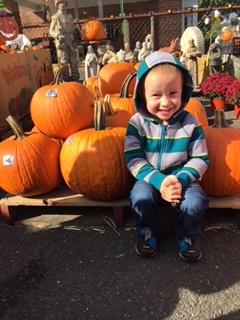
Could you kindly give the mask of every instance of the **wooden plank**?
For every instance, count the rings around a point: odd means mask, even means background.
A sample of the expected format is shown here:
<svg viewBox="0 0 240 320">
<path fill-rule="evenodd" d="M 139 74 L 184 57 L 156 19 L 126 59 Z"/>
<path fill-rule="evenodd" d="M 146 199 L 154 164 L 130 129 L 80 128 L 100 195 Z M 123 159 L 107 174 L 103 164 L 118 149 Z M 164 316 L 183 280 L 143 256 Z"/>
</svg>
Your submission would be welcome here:
<svg viewBox="0 0 240 320">
<path fill-rule="evenodd" d="M 110 201 L 101 201 L 90 199 L 86 197 L 81 194 L 77 194 L 72 191 L 66 187 L 58 187 L 53 191 L 49 193 L 42 195 L 34 197 L 27 197 L 15 196 L 8 194 L 0 200 L 0 205 L 4 207 L 9 206 L 74 206 L 99 207 L 97 206 L 106 207 L 122 207 L 129 206 L 129 202 L 127 197 L 114 200 Z M 240 209 L 240 193 L 235 195 L 230 196 L 218 197 L 210 197 L 209 208 L 223 208 Z"/>
<path fill-rule="evenodd" d="M 238 193 L 238 194 L 230 196 L 218 197 L 210 197 L 209 209 L 210 208 L 227 208 L 236 209 L 240 209 L 240 193 Z"/>
<path fill-rule="evenodd" d="M 101 201 L 90 199 L 86 197 L 81 194 L 77 194 L 72 191 L 66 187 L 59 187 L 51 192 L 46 194 L 34 197 L 27 197 L 15 196 L 8 194 L 0 200 L 0 206 L 18 206 L 22 205 L 29 206 L 108 206 L 112 207 L 119 206 L 129 206 L 128 198 L 122 198 L 110 201 Z"/>
</svg>

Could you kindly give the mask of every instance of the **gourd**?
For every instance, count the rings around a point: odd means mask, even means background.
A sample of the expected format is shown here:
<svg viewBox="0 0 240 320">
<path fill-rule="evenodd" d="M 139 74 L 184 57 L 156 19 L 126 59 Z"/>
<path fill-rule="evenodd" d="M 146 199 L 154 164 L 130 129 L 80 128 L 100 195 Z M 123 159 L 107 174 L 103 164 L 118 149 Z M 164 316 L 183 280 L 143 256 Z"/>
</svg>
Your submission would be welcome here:
<svg viewBox="0 0 240 320">
<path fill-rule="evenodd" d="M 105 128 L 105 117 L 100 103 L 95 104 L 94 128 L 82 130 L 74 134 L 67 138 L 62 147 L 60 155 L 60 164 L 63 177 L 67 185 L 75 192 L 96 200 L 107 201 L 126 196 L 132 187 L 133 180 L 132 176 L 126 166 L 123 155 L 124 144 L 124 140 L 126 129 L 121 127 L 109 128 Z"/>
<path fill-rule="evenodd" d="M 2 189 L 11 194 L 23 196 L 27 197 L 39 195 L 51 191 L 57 187 L 61 180 L 60 163 L 59 159 L 60 155 L 60 147 L 50 138 L 41 133 L 37 132 L 26 134 L 21 127 L 12 116 L 8 116 L 6 119 L 13 131 L 14 135 L 4 140 L 0 143 L 0 185 Z"/>
<path fill-rule="evenodd" d="M 204 174 L 200 183 L 206 193 L 210 196 L 224 196 L 236 194 L 240 192 L 240 156 L 239 152 L 240 148 L 240 132 L 237 128 L 229 126 L 226 122 L 223 110 L 215 110 L 215 122 L 212 127 L 210 126 L 203 128 L 207 144 L 210 161 L 210 165 Z"/>
<path fill-rule="evenodd" d="M 127 76 L 131 73 L 136 71 L 136 69 L 130 64 L 126 62 L 112 62 L 114 63 L 109 63 L 103 66 L 99 72 L 98 77 L 98 87 L 100 96 L 104 97 L 107 94 L 119 94 L 120 91 L 123 83 Z M 134 87 L 134 83 L 130 86 L 129 90 L 129 94 L 133 94 Z M 112 55 L 116 57 L 116 56 L 113 52 Z"/>
<path fill-rule="evenodd" d="M 185 108 L 185 110 L 189 112 L 194 115 L 202 126 L 203 127 L 209 126 L 208 125 L 208 123 L 206 110 L 203 105 L 200 101 L 196 99 L 191 97 Z"/>
<path fill-rule="evenodd" d="M 64 66 L 58 70 L 52 82 L 48 85 L 46 85 L 38 89 L 34 94 L 31 101 L 30 108 L 31 115 L 34 125 L 43 133 L 51 137 L 61 139 L 66 139 L 69 135 L 80 130 L 93 126 L 93 116 L 94 112 L 93 103 L 93 97 L 87 88 L 83 84 L 76 82 L 63 82 L 61 75 L 63 70 L 69 66 Z"/>
</svg>

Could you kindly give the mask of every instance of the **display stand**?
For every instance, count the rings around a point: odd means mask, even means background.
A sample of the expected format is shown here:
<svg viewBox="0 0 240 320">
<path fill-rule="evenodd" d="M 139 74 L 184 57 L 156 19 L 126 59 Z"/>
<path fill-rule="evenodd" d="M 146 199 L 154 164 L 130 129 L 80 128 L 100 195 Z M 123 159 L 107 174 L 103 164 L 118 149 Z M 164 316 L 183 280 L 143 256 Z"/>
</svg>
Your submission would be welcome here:
<svg viewBox="0 0 240 320">
<path fill-rule="evenodd" d="M 63 188 L 62 186 L 57 188 L 53 191 L 49 193 L 42 195 L 34 197 L 27 197 L 15 196 L 8 194 L 0 200 L 1 211 L 2 217 L 4 222 L 11 224 L 16 216 L 18 207 L 21 206 L 31 206 L 52 207 L 56 206 L 61 207 L 112 207 L 113 211 L 114 223 L 118 226 L 123 225 L 125 211 L 124 208 L 129 207 L 129 202 L 127 197 L 114 200 L 110 201 L 101 201 L 90 199 L 80 194 L 76 194 L 68 188 L 64 186 Z M 209 208 L 230 209 L 240 209 L 240 193 L 232 196 L 218 197 L 210 197 Z"/>
</svg>

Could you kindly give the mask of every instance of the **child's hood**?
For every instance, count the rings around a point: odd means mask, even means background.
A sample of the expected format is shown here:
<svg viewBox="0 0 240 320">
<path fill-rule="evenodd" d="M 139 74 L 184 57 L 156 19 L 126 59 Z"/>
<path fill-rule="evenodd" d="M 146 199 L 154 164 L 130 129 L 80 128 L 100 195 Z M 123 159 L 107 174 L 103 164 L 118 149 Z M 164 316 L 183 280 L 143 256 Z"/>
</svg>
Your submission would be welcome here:
<svg viewBox="0 0 240 320">
<path fill-rule="evenodd" d="M 183 86 L 182 99 L 182 104 L 180 110 L 184 109 L 190 98 L 191 97 L 194 85 L 194 81 L 192 76 L 190 72 L 182 65 L 178 58 L 171 54 L 163 52 L 156 51 L 151 54 L 144 59 L 141 63 L 137 71 L 135 88 L 134 91 L 134 106 L 138 112 L 141 106 L 145 109 L 145 105 L 142 99 L 138 93 L 137 95 L 137 89 L 140 81 L 145 74 L 156 65 L 168 63 L 174 65 L 183 71 L 184 73 L 185 82 Z"/>
</svg>

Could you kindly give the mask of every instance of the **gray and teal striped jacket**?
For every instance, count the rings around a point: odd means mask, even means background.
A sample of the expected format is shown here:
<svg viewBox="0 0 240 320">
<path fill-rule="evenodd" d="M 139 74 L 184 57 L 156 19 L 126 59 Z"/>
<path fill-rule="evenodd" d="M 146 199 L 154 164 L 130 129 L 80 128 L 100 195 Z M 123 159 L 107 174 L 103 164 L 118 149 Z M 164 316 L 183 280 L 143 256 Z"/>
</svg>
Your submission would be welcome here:
<svg viewBox="0 0 240 320">
<path fill-rule="evenodd" d="M 184 109 L 191 96 L 193 88 L 193 80 L 191 75 L 187 69 L 181 64 L 177 58 L 170 54 L 162 52 L 154 52 L 142 61 L 137 72 L 136 83 L 134 93 L 134 102 L 137 113 L 132 116 L 128 125 L 125 138 L 124 151 L 125 162 L 132 175 L 138 180 L 143 180 L 153 185 L 156 189 L 160 190 L 161 184 L 165 177 L 171 174 L 176 175 L 184 188 L 192 182 L 199 181 L 206 170 L 209 163 L 207 148 L 202 128 L 196 118 Z M 155 119 L 151 118 L 142 99 L 137 93 L 137 88 L 142 77 L 153 67 L 162 63 L 168 63 L 173 64 L 180 68 L 185 73 L 185 83 L 183 87 L 181 108 L 178 111 L 170 120 L 167 126 L 163 126 L 160 122 Z"/>
</svg>

